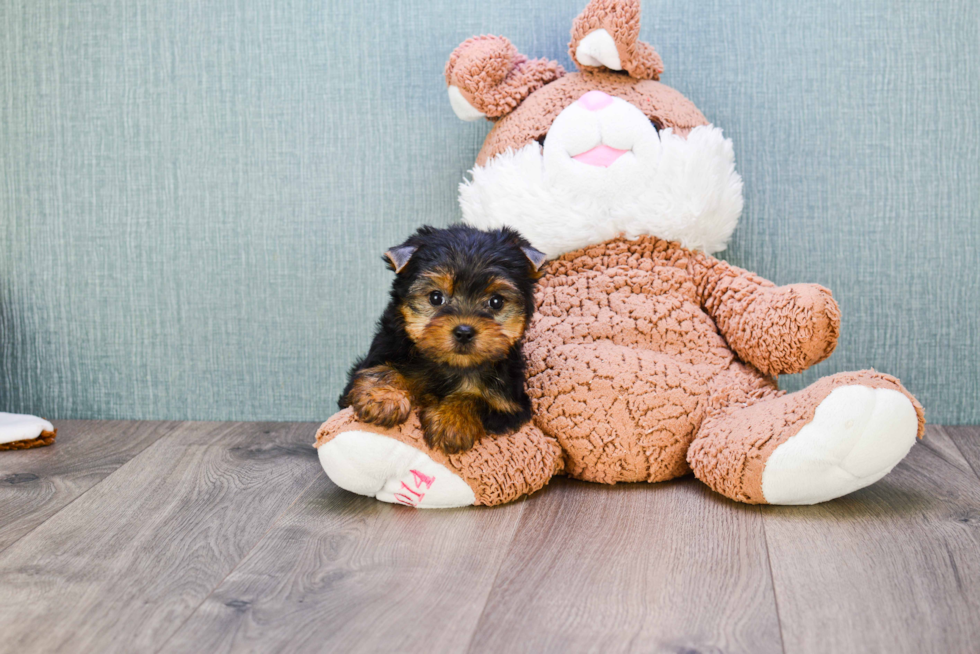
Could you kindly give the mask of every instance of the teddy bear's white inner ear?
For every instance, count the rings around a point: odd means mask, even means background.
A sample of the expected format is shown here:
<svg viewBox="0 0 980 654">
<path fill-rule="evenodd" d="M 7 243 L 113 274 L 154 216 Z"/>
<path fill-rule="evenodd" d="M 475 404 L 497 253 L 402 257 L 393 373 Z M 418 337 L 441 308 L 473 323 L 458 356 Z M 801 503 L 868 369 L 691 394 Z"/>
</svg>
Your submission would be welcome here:
<svg viewBox="0 0 980 654">
<path fill-rule="evenodd" d="M 465 121 L 475 121 L 485 117 L 485 113 L 479 111 L 464 98 L 458 87 L 451 84 L 448 88 L 448 94 L 451 106 L 458 118 Z"/>
<path fill-rule="evenodd" d="M 580 64 L 587 66 L 603 66 L 612 70 L 621 71 L 622 67 L 617 48 L 613 38 L 606 29 L 601 28 L 590 33 L 581 40 L 576 50 L 576 58 Z"/>
</svg>

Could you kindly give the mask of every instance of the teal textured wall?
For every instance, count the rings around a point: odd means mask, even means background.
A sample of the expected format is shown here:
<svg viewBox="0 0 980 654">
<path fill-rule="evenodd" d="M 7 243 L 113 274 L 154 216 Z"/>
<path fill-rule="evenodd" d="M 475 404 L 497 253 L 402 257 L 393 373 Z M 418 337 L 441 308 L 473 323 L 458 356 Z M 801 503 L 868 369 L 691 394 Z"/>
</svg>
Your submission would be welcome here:
<svg viewBox="0 0 980 654">
<path fill-rule="evenodd" d="M 467 2 L 456 0 L 209 0 L 3 0 L 0 17 L 0 409 L 63 418 L 325 419 L 332 411 L 348 364 L 366 347 L 390 279 L 378 255 L 422 223 L 446 224 L 459 218 L 455 186 L 472 163 L 489 125 L 457 122 L 446 100 L 441 68 L 454 46 L 474 33 L 503 33 L 530 56 L 550 56 L 571 68 L 566 49 L 570 24 L 586 0 Z M 898 375 L 922 401 L 932 422 L 980 423 L 980 8 L 975 0 L 788 3 L 664 0 L 644 2 L 643 38 L 657 47 L 667 65 L 663 81 L 685 93 L 734 140 L 747 208 L 726 258 L 778 282 L 813 281 L 832 288 L 843 310 L 843 336 L 832 359 L 783 384 L 790 389 L 837 370 L 873 367 Z"/>
</svg>

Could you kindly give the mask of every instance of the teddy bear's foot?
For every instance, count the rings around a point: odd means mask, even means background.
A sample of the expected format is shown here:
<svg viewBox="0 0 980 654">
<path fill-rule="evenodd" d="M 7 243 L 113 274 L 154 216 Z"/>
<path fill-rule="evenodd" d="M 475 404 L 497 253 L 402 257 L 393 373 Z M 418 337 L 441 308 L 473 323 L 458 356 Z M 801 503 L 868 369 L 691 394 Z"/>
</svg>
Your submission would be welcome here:
<svg viewBox="0 0 980 654">
<path fill-rule="evenodd" d="M 321 464 L 332 481 L 344 489 L 385 501 L 420 508 L 447 508 L 472 505 L 494 505 L 506 503 L 542 488 L 552 477 L 563 469 L 564 462 L 559 444 L 529 423 L 513 434 L 484 437 L 466 452 L 450 455 L 426 445 L 417 415 L 414 411 L 405 423 L 389 429 L 359 422 L 350 408 L 337 413 L 319 428 L 316 443 Z"/>
<path fill-rule="evenodd" d="M 895 390 L 854 385 L 837 388 L 817 406 L 813 420 L 775 449 L 766 462 L 762 477 L 762 493 L 768 503 L 789 505 L 812 504 L 831 500 L 872 484 L 882 478 L 907 455 L 916 439 L 917 419 L 914 407 L 907 397 Z"/>
<path fill-rule="evenodd" d="M 894 378 L 870 371 L 857 373 L 843 373 L 826 378 L 797 393 L 767 400 L 743 409 L 738 409 L 706 421 L 689 452 L 689 460 L 697 476 L 717 491 L 735 500 L 752 503 L 787 504 L 814 504 L 840 497 L 878 481 L 905 457 L 924 427 L 921 407 Z"/>
<path fill-rule="evenodd" d="M 434 461 L 423 452 L 392 438 L 367 431 L 344 431 L 318 449 L 319 459 L 324 470 L 334 483 L 348 491 L 373 497 L 384 502 L 397 503 L 418 508 L 449 508 L 472 505 L 476 501 L 473 491 L 462 479 Z"/>
<path fill-rule="evenodd" d="M 55 428 L 49 421 L 29 415 L 6 413 L 0 412 L 0 450 L 26 449 L 48 445 L 54 441 L 56 434 Z"/>
</svg>

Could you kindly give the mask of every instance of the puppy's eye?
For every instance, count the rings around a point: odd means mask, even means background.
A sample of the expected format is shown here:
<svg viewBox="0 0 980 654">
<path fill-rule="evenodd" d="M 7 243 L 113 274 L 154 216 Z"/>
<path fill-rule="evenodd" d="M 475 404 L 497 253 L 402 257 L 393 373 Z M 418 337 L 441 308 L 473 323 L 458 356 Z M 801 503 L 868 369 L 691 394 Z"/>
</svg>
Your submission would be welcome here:
<svg viewBox="0 0 980 654">
<path fill-rule="evenodd" d="M 504 297 L 495 294 L 489 298 L 488 303 L 489 308 L 494 312 L 498 311 L 503 308 L 504 302 Z"/>
<path fill-rule="evenodd" d="M 432 291 L 428 296 L 430 304 L 434 306 L 439 306 L 445 304 L 445 297 L 441 291 Z"/>
</svg>

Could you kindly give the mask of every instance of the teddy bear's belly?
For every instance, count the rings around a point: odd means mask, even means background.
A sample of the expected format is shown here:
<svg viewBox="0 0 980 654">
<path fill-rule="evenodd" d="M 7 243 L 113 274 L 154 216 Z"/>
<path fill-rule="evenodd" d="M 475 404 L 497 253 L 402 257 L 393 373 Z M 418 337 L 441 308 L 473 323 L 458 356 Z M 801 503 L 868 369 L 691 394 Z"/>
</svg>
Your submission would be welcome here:
<svg viewBox="0 0 980 654">
<path fill-rule="evenodd" d="M 529 328 L 525 348 L 528 361 L 528 391 L 535 405 L 535 424 L 558 440 L 566 452 L 566 472 L 573 477 L 604 483 L 627 481 L 662 481 L 691 472 L 685 455 L 706 414 L 776 392 L 774 382 L 737 360 L 712 320 L 681 288 L 665 288 L 650 284 L 601 288 L 603 281 L 594 275 L 587 286 L 569 294 L 570 286 L 548 289 L 540 311 Z"/>
<path fill-rule="evenodd" d="M 704 312 L 684 286 L 660 288 L 645 277 L 661 278 L 650 275 L 639 275 L 634 285 L 622 285 L 618 288 L 603 288 L 601 283 L 610 279 L 590 277 L 590 284 L 546 289 L 542 303 L 528 331 L 528 348 L 544 347 L 549 350 L 561 344 L 607 341 L 619 345 L 647 350 L 667 355 L 681 362 L 704 369 L 703 375 L 728 367 L 736 357 L 708 314 Z"/>
</svg>

